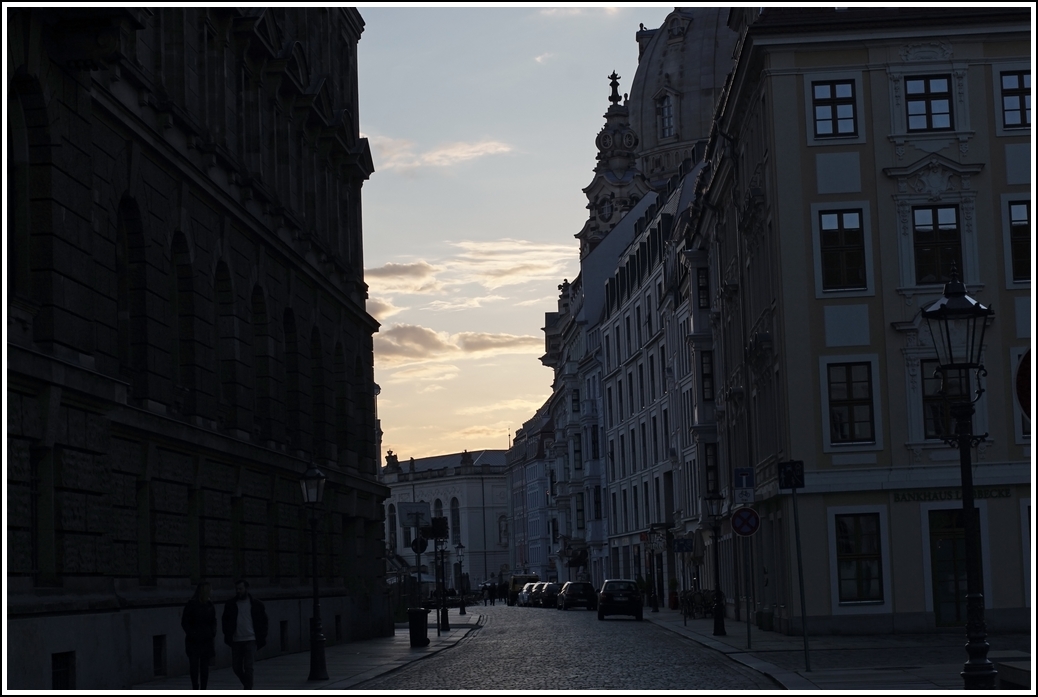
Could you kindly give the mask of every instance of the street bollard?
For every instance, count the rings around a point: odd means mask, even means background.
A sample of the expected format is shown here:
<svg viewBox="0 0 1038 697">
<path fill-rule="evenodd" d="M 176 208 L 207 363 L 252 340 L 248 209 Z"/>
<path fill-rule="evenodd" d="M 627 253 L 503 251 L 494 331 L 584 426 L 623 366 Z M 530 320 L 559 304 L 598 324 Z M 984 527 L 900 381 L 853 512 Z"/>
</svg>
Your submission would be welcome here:
<svg viewBox="0 0 1038 697">
<path fill-rule="evenodd" d="M 420 608 L 408 608 L 409 627 L 410 635 L 410 646 L 413 648 L 429 646 L 430 640 L 427 635 L 429 609 Z"/>
<path fill-rule="evenodd" d="M 450 631 L 450 628 L 448 614 L 448 607 L 440 607 L 439 610 L 439 630 L 445 632 Z"/>
</svg>

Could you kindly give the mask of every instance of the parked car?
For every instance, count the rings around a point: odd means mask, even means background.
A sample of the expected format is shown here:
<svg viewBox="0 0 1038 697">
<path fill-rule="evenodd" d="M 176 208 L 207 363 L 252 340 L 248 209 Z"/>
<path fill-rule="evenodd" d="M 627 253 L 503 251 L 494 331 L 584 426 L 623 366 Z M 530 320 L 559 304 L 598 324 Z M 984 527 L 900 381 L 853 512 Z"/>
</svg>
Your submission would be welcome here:
<svg viewBox="0 0 1038 697">
<path fill-rule="evenodd" d="M 598 619 L 603 621 L 606 615 L 633 615 L 637 621 L 641 621 L 643 617 L 642 597 L 635 580 L 623 579 L 610 579 L 604 581 L 598 595 Z"/>
<path fill-rule="evenodd" d="M 555 608 L 557 603 L 557 598 L 561 588 L 560 584 L 552 582 L 548 582 L 543 587 L 538 597 L 538 606 L 544 608 Z"/>
<path fill-rule="evenodd" d="M 524 585 L 517 597 L 517 605 L 526 607 L 530 605 L 530 595 L 532 590 L 536 584 L 535 582 L 531 582 Z"/>
<path fill-rule="evenodd" d="M 558 596 L 557 603 L 557 607 L 563 610 L 567 610 L 573 607 L 584 607 L 591 611 L 597 609 L 597 593 L 593 585 L 589 582 L 575 582 L 571 581 L 564 584 Z"/>
<path fill-rule="evenodd" d="M 540 605 L 540 594 L 547 582 L 536 582 L 530 591 L 528 599 L 528 605 L 536 607 Z"/>
</svg>

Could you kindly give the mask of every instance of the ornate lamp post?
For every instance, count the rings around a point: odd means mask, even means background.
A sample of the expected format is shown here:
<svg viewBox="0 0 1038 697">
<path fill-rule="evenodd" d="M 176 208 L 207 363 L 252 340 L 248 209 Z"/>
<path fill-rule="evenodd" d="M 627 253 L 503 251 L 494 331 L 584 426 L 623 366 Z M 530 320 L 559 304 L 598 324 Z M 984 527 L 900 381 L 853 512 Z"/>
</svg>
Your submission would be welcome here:
<svg viewBox="0 0 1038 697">
<path fill-rule="evenodd" d="M 326 481 L 325 475 L 312 463 L 301 479 L 300 484 L 304 502 L 310 513 L 312 552 L 313 566 L 312 570 L 313 584 L 313 614 L 310 627 L 311 641 L 309 681 L 323 681 L 328 680 L 325 656 L 325 639 L 321 620 L 318 581 L 317 537 L 318 509 L 323 497 L 323 492 Z"/>
<path fill-rule="evenodd" d="M 463 544 L 459 542 L 456 546 L 458 556 L 459 572 L 459 583 L 460 605 L 459 615 L 466 616 L 465 595 L 466 589 L 463 569 L 464 553 L 465 548 Z"/>
<path fill-rule="evenodd" d="M 714 581 L 715 591 L 714 604 L 712 612 L 714 621 L 713 636 L 726 636 L 724 618 L 724 604 L 723 597 L 720 587 L 720 563 L 719 550 L 721 514 L 724 501 L 723 495 L 715 493 L 705 497 L 711 517 L 713 536 L 714 558 Z"/>
<path fill-rule="evenodd" d="M 945 398 L 950 398 L 949 385 L 954 383 L 959 389 L 954 392 L 965 397 L 950 403 L 950 412 L 955 421 L 955 433 L 942 437 L 948 444 L 959 449 L 967 580 L 967 660 L 961 673 L 965 689 L 994 690 L 997 672 L 987 657 L 988 649 L 982 588 L 979 523 L 974 507 L 974 492 L 970 448 L 986 439 L 987 434 L 972 434 L 972 417 L 975 411 L 974 405 L 984 391 L 980 381 L 987 371 L 980 362 L 987 320 L 995 313 L 966 294 L 966 290 L 953 266 L 950 281 L 946 284 L 942 298 L 923 310 L 922 315 L 926 320 L 937 352 L 939 365 L 935 374 L 940 373 Z M 975 374 L 977 387 L 972 401 L 967 396 L 971 373 Z"/>
</svg>

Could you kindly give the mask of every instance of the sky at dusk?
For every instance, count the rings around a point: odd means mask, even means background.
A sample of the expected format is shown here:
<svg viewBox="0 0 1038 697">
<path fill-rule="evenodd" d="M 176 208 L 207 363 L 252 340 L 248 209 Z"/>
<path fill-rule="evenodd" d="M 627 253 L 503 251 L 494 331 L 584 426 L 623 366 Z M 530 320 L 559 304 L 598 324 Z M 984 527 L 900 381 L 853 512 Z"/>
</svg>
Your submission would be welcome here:
<svg viewBox="0 0 1038 697">
<path fill-rule="evenodd" d="M 594 139 L 603 124 L 610 91 L 607 74 L 619 72 L 621 93 L 628 91 L 637 65 L 639 23 L 657 28 L 673 6 L 590 8 L 432 8 L 360 7 L 365 28 L 358 48 L 361 133 L 370 140 L 375 172 L 363 188 L 365 262 L 369 312 L 383 325 L 374 338 L 379 417 L 384 432 L 383 453 L 392 449 L 402 459 L 484 448 L 507 448 L 510 436 L 551 395 L 552 370 L 542 365 L 544 313 L 556 310 L 559 284 L 580 270 L 576 235 L 588 217 L 583 189 L 592 181 L 595 153 Z"/>
</svg>

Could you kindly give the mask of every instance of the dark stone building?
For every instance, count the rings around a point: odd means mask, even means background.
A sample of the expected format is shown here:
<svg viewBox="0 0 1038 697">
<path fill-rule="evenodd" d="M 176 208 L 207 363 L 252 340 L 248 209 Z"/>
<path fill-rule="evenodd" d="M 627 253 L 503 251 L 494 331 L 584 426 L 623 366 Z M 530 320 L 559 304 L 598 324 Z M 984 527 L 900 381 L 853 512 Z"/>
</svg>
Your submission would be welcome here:
<svg viewBox="0 0 1038 697">
<path fill-rule="evenodd" d="M 367 142 L 358 134 L 357 45 L 364 23 L 356 9 L 197 8 L 152 9 L 28 8 L 8 10 L 7 57 L 8 118 L 7 319 L 7 686 L 14 689 L 118 688 L 187 670 L 179 612 L 200 579 L 211 580 L 217 602 L 231 595 L 233 579 L 245 575 L 269 611 L 271 632 L 261 656 L 306 648 L 311 590 L 310 532 L 297 481 L 313 460 L 329 477 L 319 517 L 318 557 L 325 631 L 329 642 L 392 634 L 384 586 L 383 502 L 389 491 L 378 482 L 372 335 L 379 325 L 365 312 L 360 192 L 373 167 Z M 217 640 L 217 665 L 229 663 L 229 651 Z"/>
</svg>

